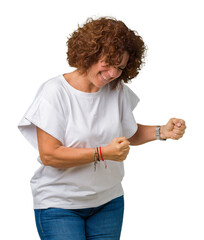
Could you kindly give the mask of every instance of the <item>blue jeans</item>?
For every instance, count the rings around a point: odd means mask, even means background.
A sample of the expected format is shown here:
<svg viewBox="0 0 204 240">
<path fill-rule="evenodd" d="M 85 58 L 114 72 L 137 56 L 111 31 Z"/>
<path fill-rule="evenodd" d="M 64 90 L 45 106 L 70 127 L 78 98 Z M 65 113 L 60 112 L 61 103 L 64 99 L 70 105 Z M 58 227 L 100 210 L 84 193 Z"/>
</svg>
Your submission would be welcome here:
<svg viewBox="0 0 204 240">
<path fill-rule="evenodd" d="M 77 209 L 72 210 L 70 209 L 53 208 L 43 209 L 35 209 L 35 215 L 36 223 L 39 235 L 42 240 L 119 240 L 122 226 L 124 207 L 124 200 L 123 195 L 105 204 L 95 208 Z"/>
</svg>

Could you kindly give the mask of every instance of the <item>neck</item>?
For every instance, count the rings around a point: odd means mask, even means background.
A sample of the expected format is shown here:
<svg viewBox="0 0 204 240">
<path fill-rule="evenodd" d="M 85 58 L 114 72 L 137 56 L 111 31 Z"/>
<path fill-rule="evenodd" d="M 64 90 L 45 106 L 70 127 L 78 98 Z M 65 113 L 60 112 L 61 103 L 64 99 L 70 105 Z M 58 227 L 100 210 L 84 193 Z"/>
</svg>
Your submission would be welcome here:
<svg viewBox="0 0 204 240">
<path fill-rule="evenodd" d="M 99 89 L 90 82 L 88 78 L 87 74 L 81 74 L 78 69 L 74 71 L 63 75 L 66 80 L 71 86 L 80 91 L 85 92 L 89 92 L 89 93 L 93 92 L 97 92 Z"/>
</svg>

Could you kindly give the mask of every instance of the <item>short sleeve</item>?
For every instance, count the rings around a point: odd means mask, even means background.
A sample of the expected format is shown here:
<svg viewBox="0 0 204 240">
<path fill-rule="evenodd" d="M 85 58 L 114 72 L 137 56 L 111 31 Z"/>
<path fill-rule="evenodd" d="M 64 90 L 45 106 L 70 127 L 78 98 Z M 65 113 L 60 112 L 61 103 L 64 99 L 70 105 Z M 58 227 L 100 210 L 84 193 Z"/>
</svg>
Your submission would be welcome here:
<svg viewBox="0 0 204 240">
<path fill-rule="evenodd" d="M 137 130 L 138 127 L 134 116 L 133 113 L 133 111 L 137 105 L 139 101 L 139 99 L 138 97 L 127 85 L 123 84 L 122 87 L 120 100 L 122 110 L 121 111 L 121 117 L 123 136 L 125 136 L 128 140 L 128 138 L 132 137 Z"/>
<path fill-rule="evenodd" d="M 27 140 L 31 143 L 34 148 L 38 149 L 36 126 L 40 128 L 49 134 L 57 139 L 64 144 L 64 138 L 66 125 L 66 121 L 63 112 L 62 108 L 60 108 L 61 104 L 60 102 L 61 100 L 60 95 L 58 89 L 53 87 L 46 84 L 46 85 L 40 88 L 33 102 L 30 106 L 26 112 L 18 125 L 20 131 Z"/>
</svg>

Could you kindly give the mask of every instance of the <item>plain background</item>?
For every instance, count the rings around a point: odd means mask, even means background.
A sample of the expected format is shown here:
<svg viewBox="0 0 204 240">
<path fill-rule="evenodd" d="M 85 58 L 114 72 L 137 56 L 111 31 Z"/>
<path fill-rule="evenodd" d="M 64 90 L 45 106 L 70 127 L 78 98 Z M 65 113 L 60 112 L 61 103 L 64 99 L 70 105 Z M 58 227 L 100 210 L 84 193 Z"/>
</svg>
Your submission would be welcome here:
<svg viewBox="0 0 204 240">
<path fill-rule="evenodd" d="M 171 117 L 184 118 L 188 127 L 184 138 L 178 141 L 171 140 L 164 142 L 156 141 L 137 147 L 131 147 L 131 151 L 125 163 L 125 170 L 126 174 L 123 183 L 125 194 L 125 214 L 121 240 L 204 240 L 204 200 L 203 185 L 204 181 L 203 126 L 204 121 L 203 106 L 203 83 L 204 78 L 203 69 L 204 43 L 202 1 L 174 0 L 169 1 L 161 0 L 90 1 L 40 0 L 31 1 L 27 0 L 8 0 L 0 2 L 0 21 L 1 27 L 0 50 L 1 92 L 0 96 L 1 122 L 0 126 L 1 140 L 1 162 L 0 187 L 1 191 L 0 204 L 1 228 L 0 239 L 25 239 L 34 240 L 38 239 L 32 207 L 32 198 L 29 181 L 39 166 L 36 159 L 38 154 L 19 132 L 17 126 L 20 120 L 35 96 L 37 90 L 42 83 L 52 77 L 71 71 L 66 62 L 66 41 L 68 36 L 89 17 L 111 16 L 124 21 L 129 28 L 136 30 L 143 38 L 148 48 L 146 63 L 138 77 L 129 84 L 130 88 L 140 97 L 140 102 L 134 112 L 135 117 L 138 123 L 150 125 L 165 124 Z"/>
</svg>

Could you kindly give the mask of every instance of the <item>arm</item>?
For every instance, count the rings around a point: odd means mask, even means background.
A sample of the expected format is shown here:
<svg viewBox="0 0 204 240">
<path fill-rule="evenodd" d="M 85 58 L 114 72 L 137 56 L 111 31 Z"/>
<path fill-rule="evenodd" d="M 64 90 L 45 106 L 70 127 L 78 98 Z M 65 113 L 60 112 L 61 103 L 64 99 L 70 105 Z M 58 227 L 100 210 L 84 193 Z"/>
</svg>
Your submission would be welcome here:
<svg viewBox="0 0 204 240">
<path fill-rule="evenodd" d="M 37 127 L 38 148 L 39 148 L 40 157 L 44 165 L 53 167 L 58 168 L 69 168 L 78 166 L 89 163 L 94 162 L 94 156 L 95 148 L 71 148 L 63 146 L 61 142 L 47 133 L 41 129 Z M 102 148 L 102 152 L 104 160 L 122 161 L 126 158 L 129 151 L 129 141 L 125 138 L 116 138 L 110 143 L 106 146 Z"/>
<path fill-rule="evenodd" d="M 155 132 L 156 126 L 149 126 L 138 124 L 138 128 L 136 133 L 130 138 L 128 140 L 130 143 L 130 145 L 140 145 L 157 139 L 156 138 Z"/>
<path fill-rule="evenodd" d="M 161 126 L 160 131 L 160 137 L 163 139 L 172 139 L 177 140 L 181 138 L 185 132 L 186 127 L 185 122 L 185 121 L 181 119 L 171 118 L 166 125 Z M 130 143 L 130 145 L 140 145 L 151 141 L 156 140 L 156 133 L 155 135 L 156 126 L 149 126 L 138 124 L 138 129 L 136 133 L 130 138 L 128 140 Z"/>
<path fill-rule="evenodd" d="M 37 127 L 38 148 L 39 148 L 40 157 L 44 165 L 59 168 L 68 168 L 78 166 L 82 164 L 85 164 L 90 163 L 94 161 L 94 148 L 80 148 L 82 149 L 64 147 L 61 142 L 47 133 L 41 129 Z"/>
</svg>

